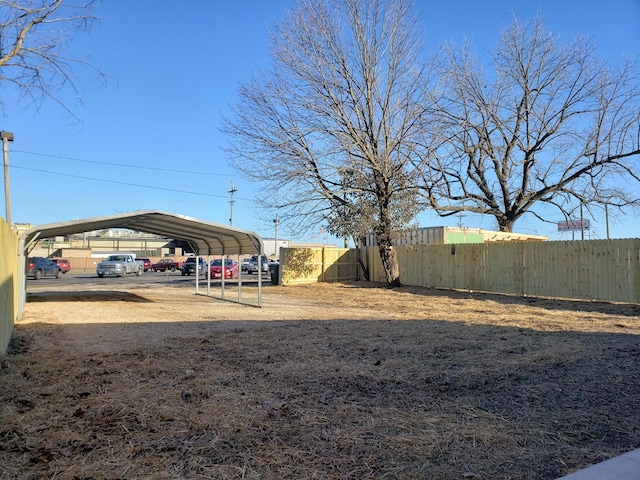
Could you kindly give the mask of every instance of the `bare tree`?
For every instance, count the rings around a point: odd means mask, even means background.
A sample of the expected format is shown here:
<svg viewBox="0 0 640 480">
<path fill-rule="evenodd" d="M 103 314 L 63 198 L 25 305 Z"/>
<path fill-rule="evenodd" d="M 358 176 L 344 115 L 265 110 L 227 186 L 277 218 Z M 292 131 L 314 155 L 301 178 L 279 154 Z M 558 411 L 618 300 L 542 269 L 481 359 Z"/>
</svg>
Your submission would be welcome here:
<svg viewBox="0 0 640 480">
<path fill-rule="evenodd" d="M 231 138 L 229 150 L 236 166 L 251 178 L 261 182 L 265 201 L 302 227 L 325 223 L 334 233 L 358 235 L 367 230 L 374 232 L 389 286 L 401 285 L 397 259 L 393 248 L 395 232 L 413 218 L 417 212 L 415 177 L 421 167 L 412 154 L 420 144 L 421 132 L 428 105 L 424 66 L 418 63 L 421 48 L 417 23 L 409 0 L 300 0 L 272 35 L 273 68 L 262 76 L 242 86 L 239 101 L 231 117 L 224 119 L 223 129 Z"/>
<path fill-rule="evenodd" d="M 86 0 L 78 4 L 63 0 L 0 0 L 0 80 L 2 84 L 10 83 L 17 87 L 21 95 L 28 98 L 39 107 L 43 100 L 50 99 L 56 102 L 69 114 L 74 117 L 69 105 L 60 99 L 59 93 L 64 88 L 70 88 L 79 97 L 77 86 L 73 73 L 74 67 L 86 67 L 95 72 L 101 79 L 105 78 L 102 73 L 83 59 L 69 56 L 66 51 L 68 35 L 79 30 L 88 30 L 95 18 L 91 13 L 95 0 Z M 0 106 L 4 107 L 6 103 L 0 102 Z"/>
<path fill-rule="evenodd" d="M 546 205 L 568 217 L 576 206 L 614 205 L 621 208 L 637 203 L 628 187 L 639 180 L 640 94 L 637 64 L 627 59 L 618 71 L 596 56 L 588 39 L 578 38 L 568 45 L 562 45 L 558 38 L 545 30 L 539 19 L 523 26 L 514 19 L 514 25 L 503 31 L 502 40 L 493 59 L 494 73 L 485 75 L 467 44 L 459 51 L 451 44 L 444 48 L 440 72 L 446 86 L 440 105 L 440 120 L 431 144 L 432 161 L 423 184 L 426 199 L 441 216 L 467 211 L 494 216 L 501 231 L 512 231 L 515 221 L 528 212 L 548 222 Z"/>
</svg>

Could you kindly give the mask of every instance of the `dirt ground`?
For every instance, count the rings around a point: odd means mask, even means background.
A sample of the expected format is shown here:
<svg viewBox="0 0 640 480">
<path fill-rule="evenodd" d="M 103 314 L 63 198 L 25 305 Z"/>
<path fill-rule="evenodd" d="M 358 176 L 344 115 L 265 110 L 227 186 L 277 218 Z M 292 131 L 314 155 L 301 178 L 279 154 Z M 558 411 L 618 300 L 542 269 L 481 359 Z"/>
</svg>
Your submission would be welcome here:
<svg viewBox="0 0 640 480">
<path fill-rule="evenodd" d="M 553 479 L 640 446 L 640 306 L 538 299 L 406 287 L 392 290 L 376 284 L 358 283 L 263 288 L 263 309 L 195 295 L 191 287 L 163 285 L 107 289 L 103 286 L 30 287 L 24 318 L 16 326 L 9 353 L 0 358 L 0 479 L 379 479 Z M 242 298 L 255 301 L 258 292 L 247 286 Z M 227 288 L 227 299 L 237 295 L 232 288 Z"/>
</svg>

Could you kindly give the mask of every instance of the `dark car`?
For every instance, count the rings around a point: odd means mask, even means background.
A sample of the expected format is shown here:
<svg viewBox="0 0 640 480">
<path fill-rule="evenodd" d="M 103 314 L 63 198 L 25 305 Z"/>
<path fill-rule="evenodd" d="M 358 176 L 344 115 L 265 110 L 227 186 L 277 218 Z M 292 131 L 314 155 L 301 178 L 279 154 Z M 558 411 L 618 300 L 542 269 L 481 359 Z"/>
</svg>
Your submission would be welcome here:
<svg viewBox="0 0 640 480">
<path fill-rule="evenodd" d="M 143 271 L 146 272 L 152 268 L 152 264 L 149 258 L 137 258 L 137 260 L 143 262 Z"/>
<path fill-rule="evenodd" d="M 28 259 L 28 264 L 27 277 L 32 277 L 37 280 L 45 276 L 52 276 L 59 279 L 63 274 L 61 267 L 51 260 L 41 257 L 33 257 Z"/>
<path fill-rule="evenodd" d="M 196 257 L 188 257 L 185 261 L 181 268 L 181 272 L 183 276 L 188 275 L 195 274 L 196 266 Z M 206 275 L 207 262 L 203 258 L 199 257 L 198 271 L 201 275 Z"/>
<path fill-rule="evenodd" d="M 53 262 L 60 266 L 61 269 L 63 273 L 67 273 L 71 269 L 71 265 L 69 260 L 67 259 L 58 258 L 56 259 L 52 259 Z"/>
</svg>

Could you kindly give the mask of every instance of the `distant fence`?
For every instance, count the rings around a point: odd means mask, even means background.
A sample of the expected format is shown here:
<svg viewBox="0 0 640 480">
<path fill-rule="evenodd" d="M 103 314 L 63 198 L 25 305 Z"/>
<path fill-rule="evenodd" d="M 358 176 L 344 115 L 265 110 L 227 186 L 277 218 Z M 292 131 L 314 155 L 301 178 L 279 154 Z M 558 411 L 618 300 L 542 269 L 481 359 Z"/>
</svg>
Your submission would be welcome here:
<svg viewBox="0 0 640 480">
<path fill-rule="evenodd" d="M 20 272 L 18 262 L 18 237 L 4 220 L 0 219 L 0 355 L 6 352 L 14 327 L 14 323 L 17 317 L 18 307 L 18 294 L 19 276 Z"/>
<path fill-rule="evenodd" d="M 329 247 L 315 247 L 311 248 L 280 248 L 281 277 L 283 285 L 291 285 L 322 282 L 328 282 L 349 281 L 357 279 L 359 274 L 358 260 L 357 256 L 358 252 L 354 249 L 349 249 Z"/>
<path fill-rule="evenodd" d="M 640 303 L 640 239 L 541 242 L 428 245 L 396 247 L 402 283 L 409 285 L 561 298 Z M 355 249 L 308 248 L 304 249 L 282 249 L 286 254 L 282 256 L 282 282 L 286 285 L 323 281 L 344 281 L 362 278 Z M 377 247 L 367 247 L 360 250 L 371 281 L 384 283 L 385 277 Z"/>
</svg>

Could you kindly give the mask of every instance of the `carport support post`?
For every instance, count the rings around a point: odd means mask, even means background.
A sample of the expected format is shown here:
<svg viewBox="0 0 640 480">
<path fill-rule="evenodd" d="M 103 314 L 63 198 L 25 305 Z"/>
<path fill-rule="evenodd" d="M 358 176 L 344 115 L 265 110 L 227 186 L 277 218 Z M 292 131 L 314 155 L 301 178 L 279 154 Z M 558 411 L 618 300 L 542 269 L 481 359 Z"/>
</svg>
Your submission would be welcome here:
<svg viewBox="0 0 640 480">
<path fill-rule="evenodd" d="M 261 250 L 258 255 L 258 268 L 257 272 L 258 276 L 258 306 L 261 306 L 262 284 L 262 264 L 261 266 L 263 252 Z"/>
<path fill-rule="evenodd" d="M 21 235 L 19 238 L 18 247 L 18 278 L 19 291 L 16 320 L 21 320 L 23 315 L 26 302 L 26 262 L 28 257 L 28 253 L 33 247 L 31 246 L 36 243 L 40 236 L 40 231 L 30 239 L 28 243 L 25 243 L 25 235 Z"/>
<path fill-rule="evenodd" d="M 223 253 L 221 260 L 222 264 L 221 277 L 221 298 L 224 299 L 225 297 L 225 274 L 226 258 L 224 254 Z"/>
<path fill-rule="evenodd" d="M 241 299 L 242 279 L 242 268 L 241 257 L 239 253 L 237 256 L 238 268 L 239 272 L 238 273 L 238 303 L 241 303 Z"/>
<path fill-rule="evenodd" d="M 210 254 L 208 254 L 207 259 L 207 266 L 208 264 L 207 273 L 207 296 L 210 297 L 211 295 L 211 282 L 210 284 L 211 278 L 210 279 L 211 271 L 211 258 Z"/>
<path fill-rule="evenodd" d="M 224 250 L 221 256 L 221 298 L 224 299 L 225 289 L 225 261 Z"/>
<path fill-rule="evenodd" d="M 196 279 L 195 286 L 195 291 L 196 295 L 199 294 L 199 279 L 200 273 L 199 269 L 200 265 L 199 259 L 200 261 L 200 256 L 196 254 L 195 269 L 195 275 Z"/>
</svg>

